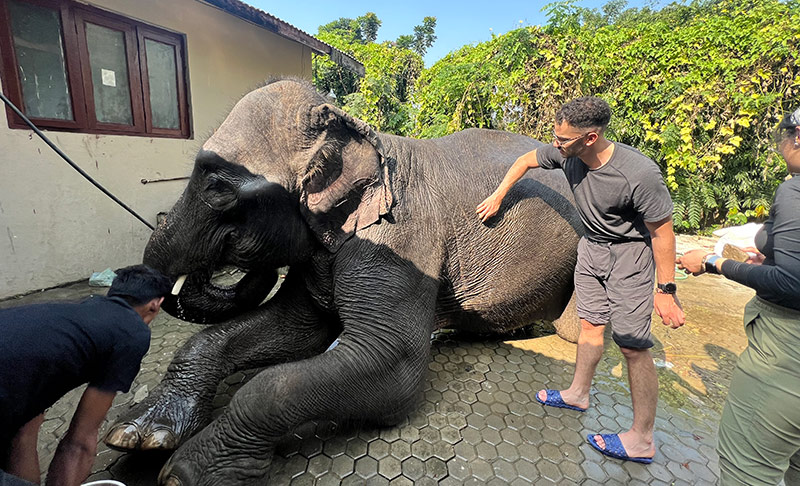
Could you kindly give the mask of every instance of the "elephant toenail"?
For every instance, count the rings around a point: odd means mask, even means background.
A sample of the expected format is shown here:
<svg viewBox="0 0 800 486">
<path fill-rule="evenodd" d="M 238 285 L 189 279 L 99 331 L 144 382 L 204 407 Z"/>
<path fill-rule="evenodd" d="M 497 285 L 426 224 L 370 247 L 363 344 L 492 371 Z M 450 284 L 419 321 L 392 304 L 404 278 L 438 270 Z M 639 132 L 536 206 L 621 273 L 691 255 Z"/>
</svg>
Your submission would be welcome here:
<svg viewBox="0 0 800 486">
<path fill-rule="evenodd" d="M 141 435 L 139 431 L 139 427 L 133 423 L 123 423 L 109 431 L 104 440 L 104 441 L 109 447 L 126 450 L 131 450 L 138 449 L 141 443 Z"/>
<path fill-rule="evenodd" d="M 162 428 L 154 431 L 150 434 L 146 436 L 142 442 L 141 447 L 142 450 L 150 450 L 163 449 L 170 450 L 175 449 L 177 442 L 175 435 L 170 429 Z"/>
</svg>

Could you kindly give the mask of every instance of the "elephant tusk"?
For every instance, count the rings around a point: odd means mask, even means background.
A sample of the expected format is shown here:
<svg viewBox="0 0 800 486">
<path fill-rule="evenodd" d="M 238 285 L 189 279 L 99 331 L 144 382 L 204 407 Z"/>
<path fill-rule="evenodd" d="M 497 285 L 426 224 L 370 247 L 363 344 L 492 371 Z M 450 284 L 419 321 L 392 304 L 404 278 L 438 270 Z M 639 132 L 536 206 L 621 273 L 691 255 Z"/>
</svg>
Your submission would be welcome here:
<svg viewBox="0 0 800 486">
<path fill-rule="evenodd" d="M 185 274 L 178 277 L 172 289 L 171 294 L 176 296 L 178 295 L 188 276 L 188 275 Z"/>
</svg>

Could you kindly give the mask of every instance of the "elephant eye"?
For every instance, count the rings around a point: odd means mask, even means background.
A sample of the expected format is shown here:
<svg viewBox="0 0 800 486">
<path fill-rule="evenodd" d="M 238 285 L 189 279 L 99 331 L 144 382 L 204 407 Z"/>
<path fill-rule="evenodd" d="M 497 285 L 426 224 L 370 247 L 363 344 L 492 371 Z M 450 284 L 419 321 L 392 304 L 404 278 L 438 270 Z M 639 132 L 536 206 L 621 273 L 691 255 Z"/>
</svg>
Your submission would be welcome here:
<svg viewBox="0 0 800 486">
<path fill-rule="evenodd" d="M 223 211 L 231 208 L 236 204 L 237 195 L 233 185 L 215 174 L 210 174 L 207 179 L 202 198 L 212 209 Z"/>
</svg>

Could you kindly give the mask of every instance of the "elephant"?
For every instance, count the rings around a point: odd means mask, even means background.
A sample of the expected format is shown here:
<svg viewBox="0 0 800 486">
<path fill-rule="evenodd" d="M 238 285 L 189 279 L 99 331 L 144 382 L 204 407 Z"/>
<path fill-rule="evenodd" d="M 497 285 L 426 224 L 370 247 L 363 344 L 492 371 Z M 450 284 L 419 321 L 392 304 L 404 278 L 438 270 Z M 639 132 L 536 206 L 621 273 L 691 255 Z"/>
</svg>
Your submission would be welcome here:
<svg viewBox="0 0 800 486">
<path fill-rule="evenodd" d="M 582 225 L 568 182 L 561 171 L 533 170 L 512 188 L 497 215 L 483 224 L 475 213 L 475 206 L 496 187 L 517 157 L 543 144 L 528 137 L 498 130 L 470 129 L 437 139 L 422 140 L 381 133 L 334 105 L 306 81 L 284 77 L 246 94 L 199 150 L 185 191 L 154 231 L 145 248 L 143 262 L 184 283 L 178 294 L 164 301 L 166 311 L 186 320 L 208 324 L 177 351 L 160 386 L 109 429 L 105 443 L 120 450 L 176 449 L 160 474 L 161 485 L 265 484 L 276 442 L 299 424 L 315 419 L 354 420 L 388 426 L 400 422 L 415 407 L 428 365 L 432 332 L 447 327 L 474 333 L 505 333 L 539 320 L 552 320 L 560 337 L 575 341 L 581 325 L 574 310 L 573 273 Z M 238 370 L 265 367 L 235 394 L 223 413 L 212 420 L 211 403 L 219 382 Z M 232 265 L 246 273 L 237 284 L 225 287 L 213 282 L 213 272 Z M 290 268 L 276 294 L 264 301 L 282 267 Z"/>
</svg>

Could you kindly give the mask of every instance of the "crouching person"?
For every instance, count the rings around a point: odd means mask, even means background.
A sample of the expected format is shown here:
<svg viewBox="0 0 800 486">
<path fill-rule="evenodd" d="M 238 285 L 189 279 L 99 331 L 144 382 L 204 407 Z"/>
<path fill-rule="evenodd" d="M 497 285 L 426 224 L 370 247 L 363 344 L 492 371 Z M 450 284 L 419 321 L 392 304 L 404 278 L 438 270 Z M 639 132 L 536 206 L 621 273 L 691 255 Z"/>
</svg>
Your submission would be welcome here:
<svg viewBox="0 0 800 486">
<path fill-rule="evenodd" d="M 47 478 L 47 485 L 78 485 L 89 475 L 95 456 L 99 429 L 117 392 L 127 392 L 150 345 L 150 324 L 159 312 L 164 296 L 170 292 L 170 279 L 143 264 L 119 269 L 106 297 L 92 296 L 82 301 L 38 304 L 0 310 L 0 486 L 39 484 L 41 476 L 37 451 L 38 431 L 44 419 L 44 411 L 69 391 L 83 384 L 89 383 L 75 411 L 67 433 L 60 442 L 49 468 Z"/>
</svg>

